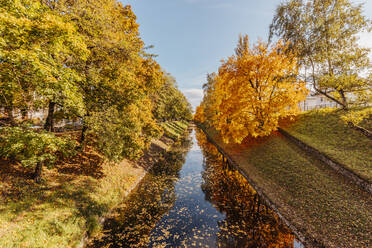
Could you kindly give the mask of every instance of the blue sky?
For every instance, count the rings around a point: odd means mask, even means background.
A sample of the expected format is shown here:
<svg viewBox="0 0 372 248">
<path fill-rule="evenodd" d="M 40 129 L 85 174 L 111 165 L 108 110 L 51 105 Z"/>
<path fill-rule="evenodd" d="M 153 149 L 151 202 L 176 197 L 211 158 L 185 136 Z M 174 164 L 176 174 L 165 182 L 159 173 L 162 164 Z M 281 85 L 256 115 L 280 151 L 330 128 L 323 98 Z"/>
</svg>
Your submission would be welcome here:
<svg viewBox="0 0 372 248">
<path fill-rule="evenodd" d="M 233 54 L 239 34 L 248 34 L 252 43 L 260 38 L 267 41 L 268 29 L 277 6 L 281 0 L 120 0 L 125 4 L 130 4 L 137 16 L 137 20 L 140 25 L 140 34 L 147 45 L 154 45 L 150 52 L 158 55 L 157 60 L 164 69 L 175 77 L 180 88 L 195 108 L 198 104 L 202 96 L 201 86 L 205 83 L 206 73 L 217 71 L 221 60 Z M 360 42 L 364 45 L 372 44 L 372 34 L 363 34 Z M 372 19 L 372 1 L 368 0 L 365 6 L 365 15 Z"/>
</svg>

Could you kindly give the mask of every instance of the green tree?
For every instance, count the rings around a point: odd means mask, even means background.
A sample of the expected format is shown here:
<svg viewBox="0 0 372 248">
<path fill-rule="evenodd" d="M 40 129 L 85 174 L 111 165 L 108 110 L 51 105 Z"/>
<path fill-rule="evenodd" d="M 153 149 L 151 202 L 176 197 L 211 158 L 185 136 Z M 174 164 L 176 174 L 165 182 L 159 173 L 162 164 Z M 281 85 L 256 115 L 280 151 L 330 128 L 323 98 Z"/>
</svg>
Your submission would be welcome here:
<svg viewBox="0 0 372 248">
<path fill-rule="evenodd" d="M 49 109 L 45 125 L 46 130 L 53 131 L 53 123 L 57 116 L 79 118 L 83 120 L 81 139 L 83 146 L 87 141 L 95 145 L 108 159 L 119 160 L 123 157 L 132 158 L 138 157 L 150 143 L 152 138 L 159 136 L 161 132 L 153 115 L 154 109 L 153 99 L 158 93 L 165 81 L 164 74 L 152 55 L 148 54 L 139 33 L 136 18 L 130 6 L 125 6 L 117 0 L 37 0 L 0 0 L 0 83 L 0 103 L 12 117 L 13 110 L 25 112 L 29 109 Z M 186 99 L 174 86 L 171 91 L 173 98 L 166 103 L 175 106 L 176 110 L 172 109 L 173 118 L 179 118 L 187 115 L 191 116 L 191 109 Z M 57 111 L 63 115 L 56 115 Z"/>
<path fill-rule="evenodd" d="M 77 24 L 80 35 L 82 34 L 90 52 L 88 59 L 82 63 L 77 63 L 73 66 L 83 74 L 85 79 L 81 86 L 84 97 L 84 103 L 87 111 L 83 118 L 84 124 L 81 139 L 83 143 L 88 133 L 96 145 L 108 158 L 118 160 L 123 156 L 136 157 L 140 155 L 142 150 L 147 147 L 152 137 L 158 135 L 159 131 L 153 118 L 151 101 L 149 104 L 150 95 L 154 94 L 164 84 L 163 75 L 160 67 L 152 57 L 146 53 L 144 44 L 139 35 L 136 17 L 129 6 L 124 6 L 116 0 L 102 0 L 92 1 L 84 0 L 68 1 L 60 0 L 57 5 L 60 12 L 68 13 L 69 19 Z"/>
<path fill-rule="evenodd" d="M 39 108 L 49 105 L 49 112 L 48 121 L 45 127 L 49 130 L 53 130 L 53 114 L 56 104 L 66 112 L 79 115 L 84 113 L 83 95 L 79 89 L 79 84 L 83 79 L 79 73 L 71 67 L 72 61 L 84 61 L 88 53 L 85 45 L 74 24 L 69 22 L 66 17 L 57 13 L 39 1 L 23 0 L 1 0 L 0 5 L 0 34 L 0 104 L 5 107 L 10 117 L 14 109 L 21 109 L 26 111 L 31 108 Z"/>
<path fill-rule="evenodd" d="M 371 22 L 362 13 L 362 4 L 356 5 L 347 0 L 290 0 L 279 5 L 270 27 L 270 39 L 277 36 L 286 41 L 291 43 L 291 48 L 298 54 L 304 73 L 305 81 L 310 82 L 315 91 L 327 97 L 340 105 L 345 109 L 352 105 L 371 102 L 372 96 L 371 90 L 372 86 L 370 78 L 367 76 L 372 66 L 368 57 L 369 49 L 361 48 L 358 44 L 358 33 L 364 31 L 370 31 L 371 27 Z"/>
<path fill-rule="evenodd" d="M 0 130 L 0 158 L 10 159 L 14 161 L 19 162 L 26 167 L 34 167 L 34 172 L 33 176 L 36 182 L 40 182 L 42 170 L 43 166 L 52 167 L 61 158 L 65 158 L 73 156 L 75 152 L 75 142 L 67 138 L 56 137 L 54 134 L 44 131 L 38 133 L 25 127 L 5 127 Z"/>
<path fill-rule="evenodd" d="M 159 120 L 163 121 L 178 120 L 182 119 L 183 120 L 192 120 L 192 108 L 190 104 L 182 93 L 178 88 L 175 78 L 168 74 L 164 75 L 165 83 L 161 88 L 154 98 L 155 98 L 154 116 Z"/>
</svg>

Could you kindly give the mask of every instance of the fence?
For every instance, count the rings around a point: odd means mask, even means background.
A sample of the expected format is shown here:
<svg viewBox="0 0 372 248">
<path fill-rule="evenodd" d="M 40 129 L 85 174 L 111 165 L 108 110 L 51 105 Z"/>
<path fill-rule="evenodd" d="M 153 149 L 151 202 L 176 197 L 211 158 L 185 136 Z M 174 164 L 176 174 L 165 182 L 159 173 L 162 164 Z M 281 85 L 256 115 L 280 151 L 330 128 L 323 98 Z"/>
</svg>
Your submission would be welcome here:
<svg viewBox="0 0 372 248">
<path fill-rule="evenodd" d="M 315 109 L 330 108 L 336 108 L 341 107 L 338 104 L 334 103 L 326 103 L 322 104 L 317 104 L 313 105 L 307 104 L 300 104 L 300 107 L 302 111 L 306 111 Z"/>
</svg>

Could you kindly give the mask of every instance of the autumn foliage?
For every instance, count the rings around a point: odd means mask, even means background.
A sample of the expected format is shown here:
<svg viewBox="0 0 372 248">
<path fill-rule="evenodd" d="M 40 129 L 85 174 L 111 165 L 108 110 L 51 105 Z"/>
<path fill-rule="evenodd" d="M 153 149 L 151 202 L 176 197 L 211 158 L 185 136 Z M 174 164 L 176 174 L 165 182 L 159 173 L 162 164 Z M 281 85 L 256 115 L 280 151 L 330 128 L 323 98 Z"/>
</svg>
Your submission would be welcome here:
<svg viewBox="0 0 372 248">
<path fill-rule="evenodd" d="M 197 109 L 195 119 L 200 122 L 207 122 L 219 131 L 225 142 L 234 142 L 241 143 L 243 139 L 249 136 L 255 137 L 268 135 L 272 132 L 277 129 L 279 119 L 296 115 L 299 110 L 298 103 L 305 99 L 308 91 L 305 86 L 305 83 L 298 80 L 298 71 L 296 55 L 288 51 L 288 46 L 280 41 L 276 44 L 270 45 L 260 41 L 251 48 L 248 43 L 248 36 L 240 38 L 238 46 L 234 55 L 223 61 L 219 69 L 218 74 L 209 77 L 208 83 L 205 87 L 205 96 L 201 105 Z"/>
<path fill-rule="evenodd" d="M 88 144 L 92 145 L 109 160 L 119 161 L 123 158 L 137 159 L 150 144 L 152 139 L 160 136 L 163 128 L 157 124 L 161 121 L 191 118 L 191 107 L 175 83 L 166 84 L 166 75 L 152 54 L 147 54 L 148 50 L 140 35 L 136 16 L 129 5 L 124 5 L 118 0 L 57 0 L 2 0 L 0 5 L 0 115 L 12 128 L 0 134 L 0 158 L 9 158 L 6 147 L 20 147 L 18 152 L 27 151 L 26 143 L 11 137 L 18 137 L 20 132 L 24 132 L 36 142 L 45 138 L 29 129 L 29 124 L 34 122 L 30 116 L 38 112 L 46 112 L 48 117 L 35 120 L 36 124 L 43 125 L 49 139 L 54 139 L 54 127 L 63 120 L 77 123 L 81 130 L 79 142 L 82 148 Z M 23 124 L 24 128 L 20 130 L 12 127 Z M 41 163 L 49 163 L 45 158 Z M 163 112 L 172 112 L 170 116 Z"/>
</svg>

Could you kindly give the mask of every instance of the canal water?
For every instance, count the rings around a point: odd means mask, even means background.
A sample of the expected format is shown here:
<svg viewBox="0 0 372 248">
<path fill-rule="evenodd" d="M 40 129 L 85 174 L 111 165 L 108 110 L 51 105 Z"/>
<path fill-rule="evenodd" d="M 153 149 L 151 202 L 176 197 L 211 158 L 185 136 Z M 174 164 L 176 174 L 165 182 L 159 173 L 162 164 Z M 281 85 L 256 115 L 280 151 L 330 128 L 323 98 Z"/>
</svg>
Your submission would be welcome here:
<svg viewBox="0 0 372 248">
<path fill-rule="evenodd" d="M 295 238 L 274 212 L 263 204 L 254 190 L 240 174 L 223 163 L 215 147 L 208 142 L 204 134 L 196 130 L 191 133 L 189 138 L 185 140 L 180 148 L 166 155 L 165 160 L 153 167 L 137 188 L 104 224 L 104 231 L 87 246 L 90 247 L 232 247 L 240 247 L 291 247 L 298 248 L 303 247 Z"/>
</svg>

